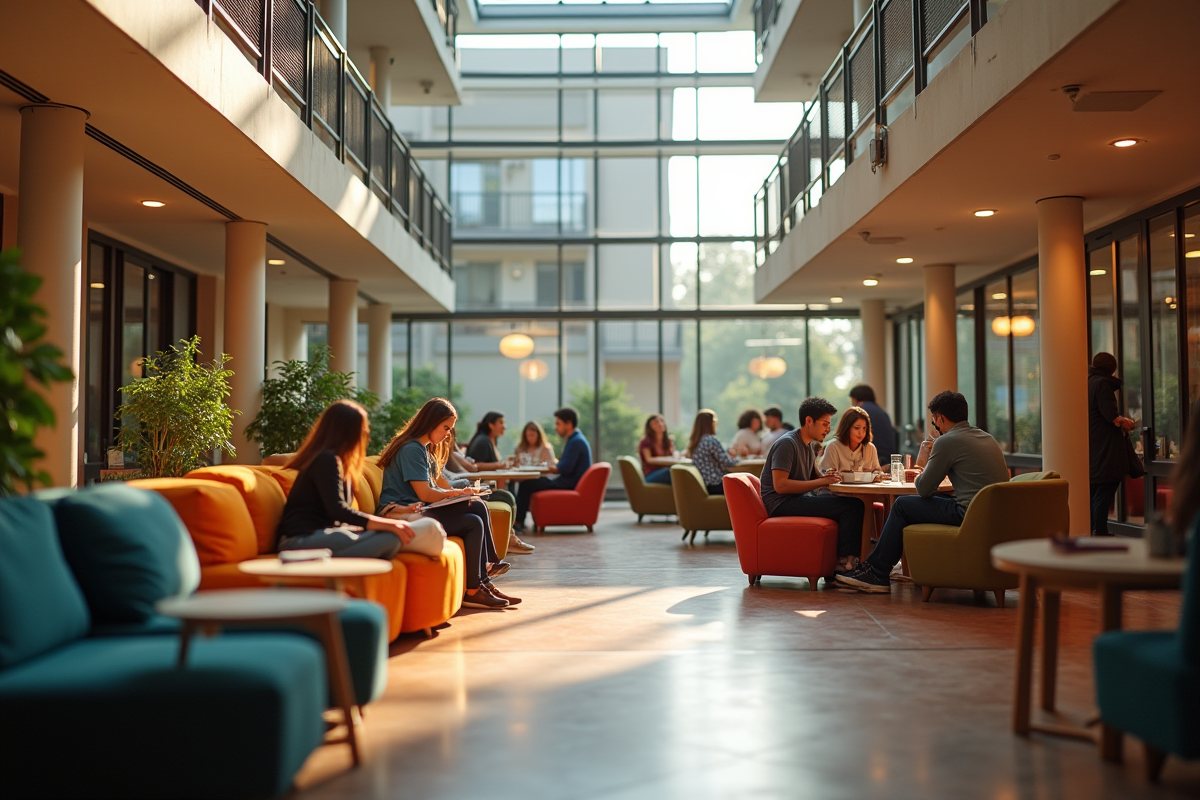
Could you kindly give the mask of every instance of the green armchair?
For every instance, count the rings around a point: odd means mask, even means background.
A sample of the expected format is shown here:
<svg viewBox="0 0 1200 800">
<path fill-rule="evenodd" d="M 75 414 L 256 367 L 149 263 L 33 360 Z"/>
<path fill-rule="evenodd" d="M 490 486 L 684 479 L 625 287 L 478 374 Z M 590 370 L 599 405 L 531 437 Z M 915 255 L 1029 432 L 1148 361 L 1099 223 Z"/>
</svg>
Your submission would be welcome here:
<svg viewBox="0 0 1200 800">
<path fill-rule="evenodd" d="M 672 516 L 676 515 L 676 506 L 672 487 L 661 484 L 647 484 L 639 460 L 628 456 L 620 456 L 618 460 L 622 478 L 632 511 L 637 514 L 639 524 L 645 515 L 663 515 Z"/>
<path fill-rule="evenodd" d="M 709 495 L 698 469 L 689 465 L 676 465 L 671 467 L 671 486 L 680 525 L 684 528 L 683 539 L 687 540 L 690 534 L 690 542 L 694 541 L 697 531 L 704 531 L 706 535 L 713 530 L 733 530 L 725 495 Z"/>
<path fill-rule="evenodd" d="M 1069 527 L 1068 482 L 1054 472 L 1040 472 L 1020 475 L 1008 482 L 987 486 L 974 497 L 960 527 L 923 523 L 904 528 L 904 550 L 913 583 L 922 587 L 922 599 L 928 602 L 936 588 L 972 589 L 980 598 L 987 590 L 994 594 L 999 607 L 1004 607 L 1006 590 L 1018 588 L 1018 576 L 998 571 L 990 564 L 991 547 L 1004 542 L 1047 537 L 1068 532 Z"/>
</svg>

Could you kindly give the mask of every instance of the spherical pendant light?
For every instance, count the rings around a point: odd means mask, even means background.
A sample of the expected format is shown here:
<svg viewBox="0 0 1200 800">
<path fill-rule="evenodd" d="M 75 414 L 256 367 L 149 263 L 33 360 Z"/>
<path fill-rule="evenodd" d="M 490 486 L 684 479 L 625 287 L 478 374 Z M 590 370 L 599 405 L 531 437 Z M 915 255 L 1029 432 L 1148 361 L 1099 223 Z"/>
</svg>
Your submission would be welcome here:
<svg viewBox="0 0 1200 800">
<path fill-rule="evenodd" d="M 549 374 L 549 368 L 546 362 L 539 359 L 530 359 L 521 363 L 519 367 L 519 374 L 531 382 L 536 382 L 542 380 Z"/>
<path fill-rule="evenodd" d="M 534 340 L 525 334 L 515 333 L 505 336 L 500 340 L 499 345 L 500 352 L 506 357 L 519 360 L 527 357 L 534 351 Z"/>
<path fill-rule="evenodd" d="M 752 375 L 761 379 L 772 379 L 780 377 L 786 372 L 787 366 L 783 358 L 775 356 L 776 357 L 754 357 L 749 363 L 749 370 Z"/>
</svg>

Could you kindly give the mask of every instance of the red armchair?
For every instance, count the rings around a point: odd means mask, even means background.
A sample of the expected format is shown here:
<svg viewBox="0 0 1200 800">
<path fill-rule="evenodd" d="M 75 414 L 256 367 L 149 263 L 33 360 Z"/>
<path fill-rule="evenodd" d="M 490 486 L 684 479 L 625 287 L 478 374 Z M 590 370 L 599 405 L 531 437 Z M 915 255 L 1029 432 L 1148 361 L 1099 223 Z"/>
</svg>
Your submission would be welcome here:
<svg viewBox="0 0 1200 800">
<path fill-rule="evenodd" d="M 574 490 L 550 489 L 533 494 L 530 506 L 535 534 L 550 526 L 586 526 L 588 532 L 593 532 L 593 527 L 597 520 L 611 471 L 611 464 L 599 461 L 587 469 Z"/>
<path fill-rule="evenodd" d="M 761 498 L 759 479 L 745 472 L 724 475 L 723 482 L 741 568 L 752 586 L 764 575 L 803 577 L 808 578 L 810 590 L 816 591 L 818 578 L 832 579 L 836 568 L 838 528 L 833 520 L 822 518 L 798 517 L 769 517 Z"/>
</svg>

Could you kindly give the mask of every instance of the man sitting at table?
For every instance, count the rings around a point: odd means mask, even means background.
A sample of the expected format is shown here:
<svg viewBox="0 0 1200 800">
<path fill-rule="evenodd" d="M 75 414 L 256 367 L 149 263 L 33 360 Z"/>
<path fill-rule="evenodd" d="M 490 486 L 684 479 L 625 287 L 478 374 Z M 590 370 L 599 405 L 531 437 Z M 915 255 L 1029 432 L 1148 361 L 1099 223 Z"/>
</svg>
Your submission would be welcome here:
<svg viewBox="0 0 1200 800">
<path fill-rule="evenodd" d="M 558 474 L 524 481 L 518 484 L 513 531 L 519 534 L 524 532 L 524 524 L 533 495 L 538 492 L 554 489 L 574 489 L 583 475 L 592 464 L 592 454 L 589 442 L 578 428 L 578 413 L 574 408 L 566 407 L 554 412 L 556 433 L 564 440 L 564 447 L 556 465 L 548 467 L 549 472 Z"/>
<path fill-rule="evenodd" d="M 780 436 L 769 449 L 761 476 L 761 497 L 770 517 L 795 516 L 828 518 L 838 522 L 838 571 L 844 571 L 856 567 L 865 509 L 863 502 L 856 498 L 823 495 L 819 497 L 815 492 L 841 480 L 837 475 L 823 475 L 818 471 L 815 447 L 829 435 L 832 415 L 837 409 L 823 397 L 809 397 L 799 407 L 800 428 Z"/>
<path fill-rule="evenodd" d="M 916 466 L 921 470 L 914 481 L 918 496 L 901 496 L 896 499 L 874 549 L 859 569 L 835 576 L 838 584 L 867 593 L 890 593 L 890 572 L 902 557 L 904 527 L 921 523 L 960 526 L 971 501 L 984 486 L 1007 481 L 1009 474 L 1003 452 L 990 434 L 968 423 L 968 403 L 961 393 L 945 391 L 935 396 L 928 405 L 933 430 L 939 434 L 935 440 L 923 442 Z M 955 497 L 937 495 L 940 484 L 947 476 L 954 487 Z"/>
</svg>

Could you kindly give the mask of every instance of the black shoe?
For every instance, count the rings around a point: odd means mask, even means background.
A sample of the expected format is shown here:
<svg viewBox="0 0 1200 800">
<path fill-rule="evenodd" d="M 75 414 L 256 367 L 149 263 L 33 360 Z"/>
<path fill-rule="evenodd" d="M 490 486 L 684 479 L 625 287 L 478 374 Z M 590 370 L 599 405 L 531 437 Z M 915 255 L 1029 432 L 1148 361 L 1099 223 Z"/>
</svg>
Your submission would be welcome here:
<svg viewBox="0 0 1200 800">
<path fill-rule="evenodd" d="M 869 566 L 864 564 L 860 568 L 849 573 L 836 575 L 835 579 L 838 584 L 866 593 L 890 593 L 890 577 L 886 576 L 882 577 L 878 576 Z"/>
</svg>

